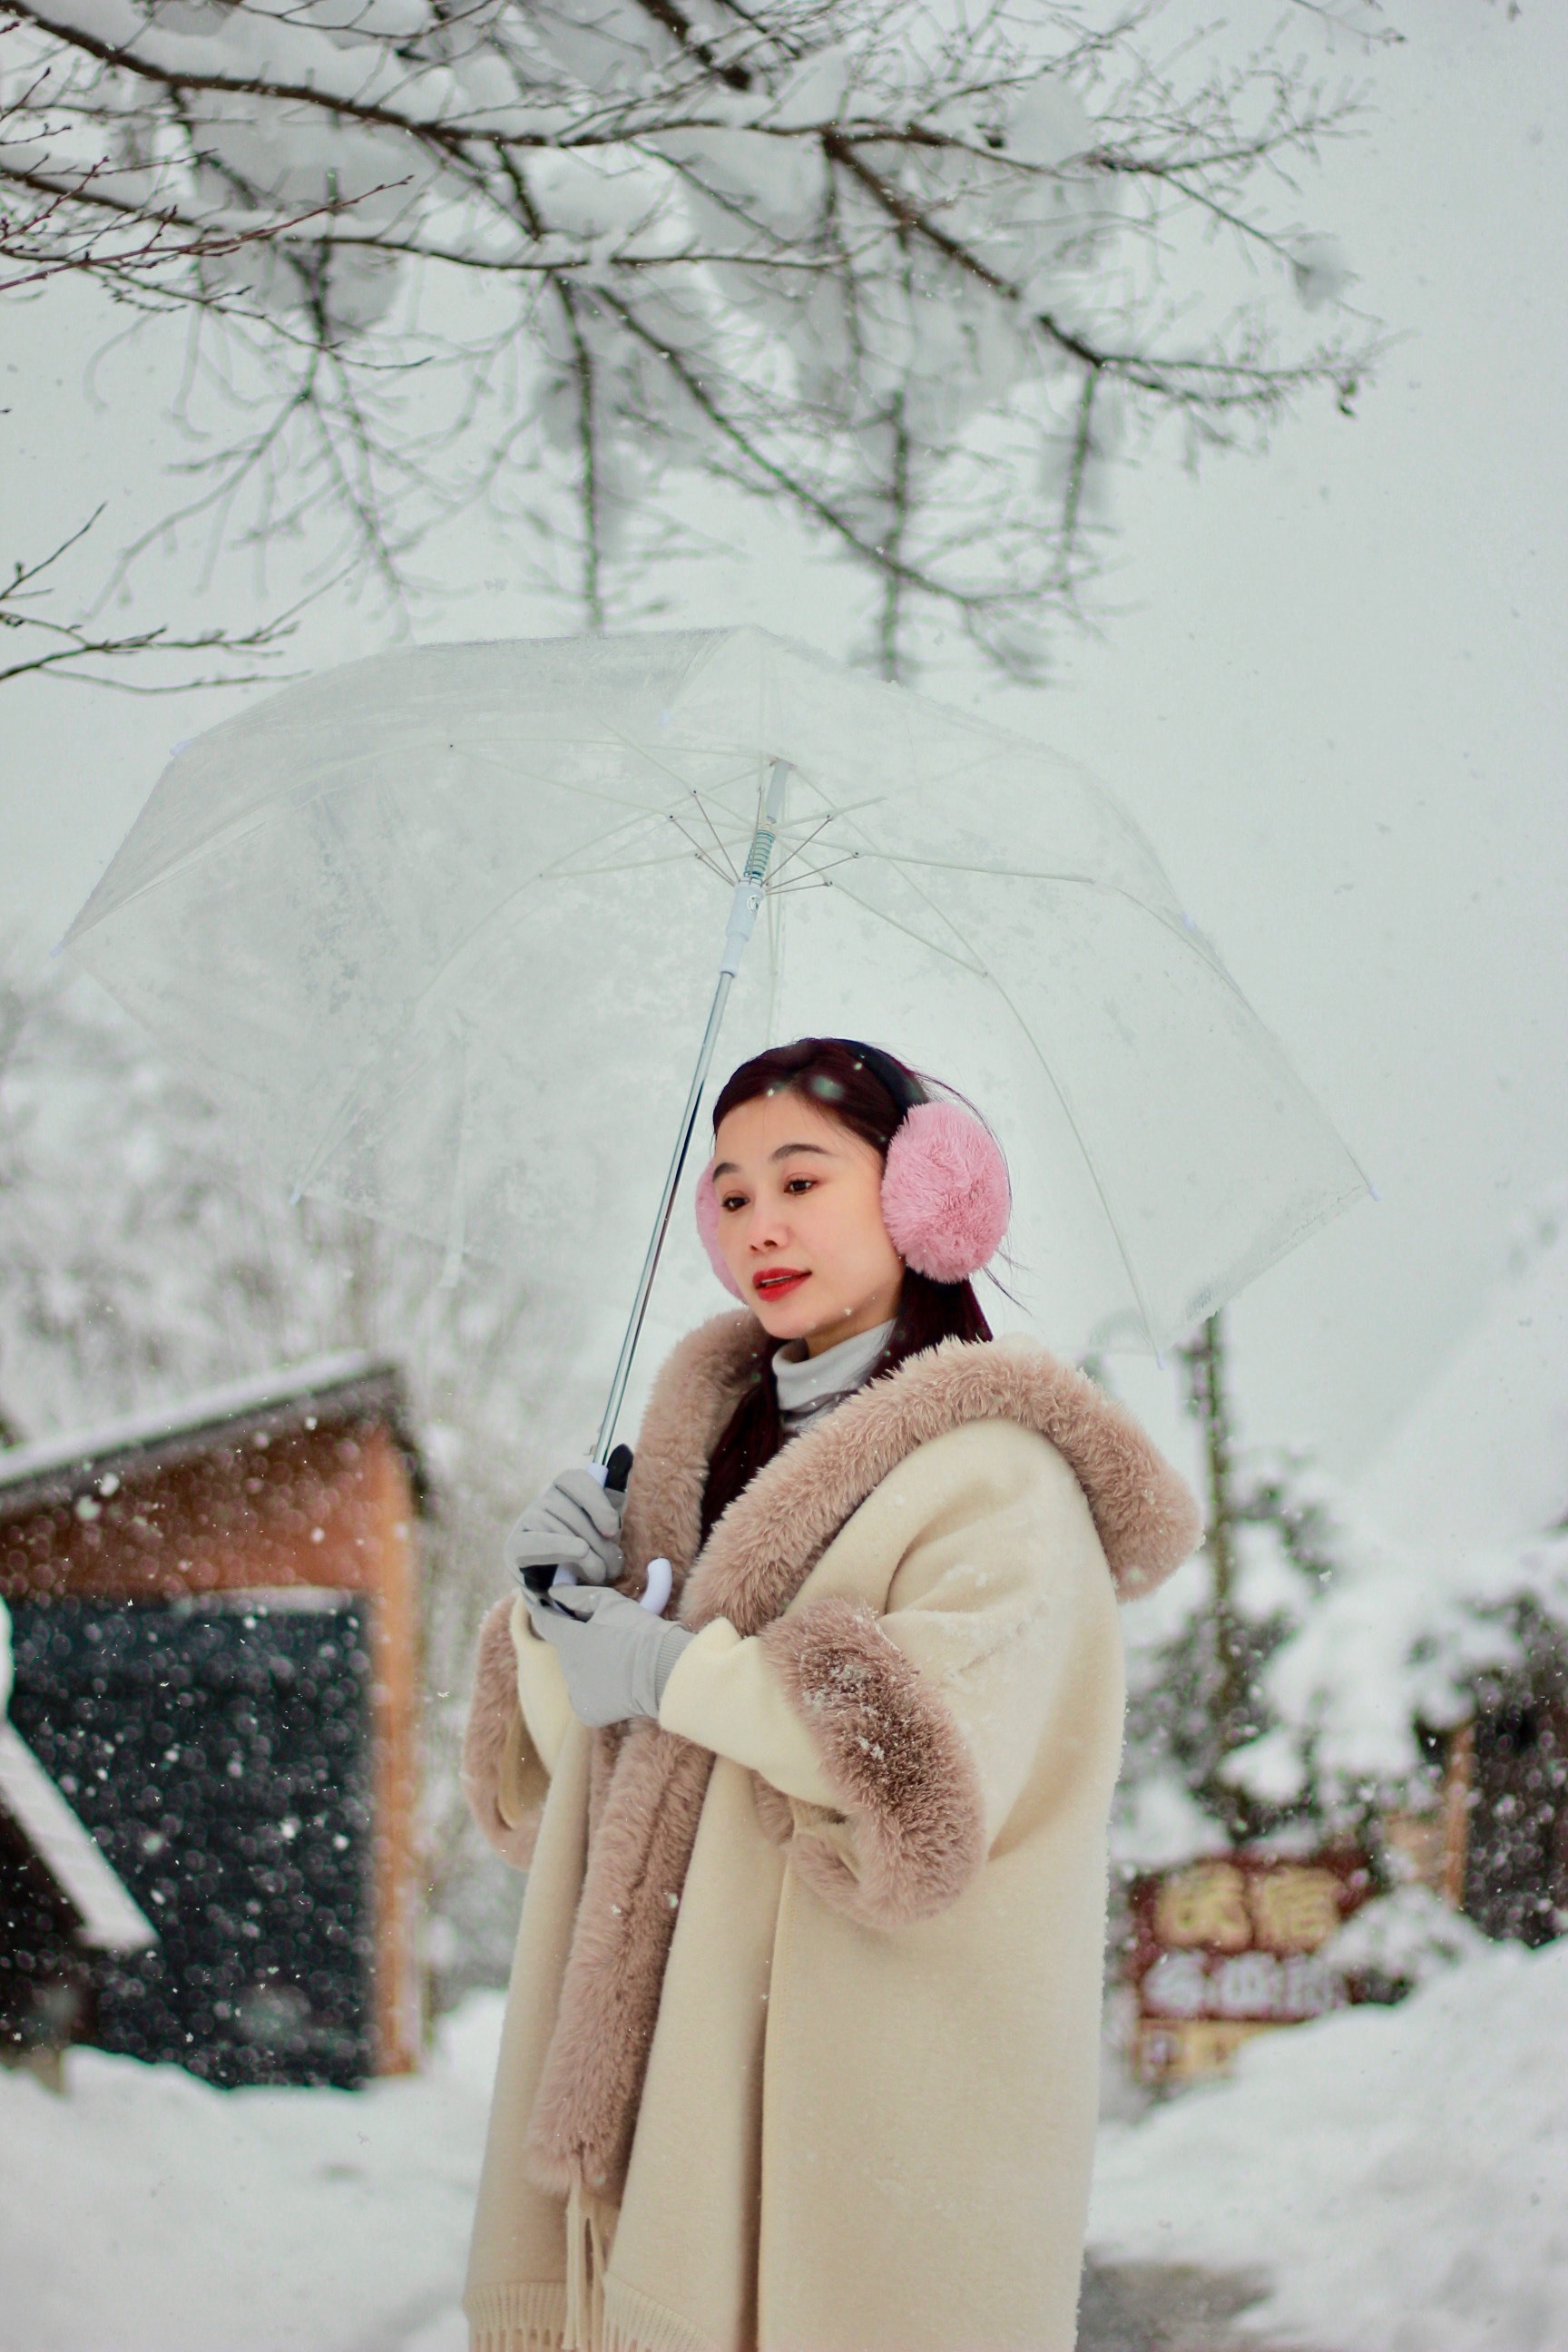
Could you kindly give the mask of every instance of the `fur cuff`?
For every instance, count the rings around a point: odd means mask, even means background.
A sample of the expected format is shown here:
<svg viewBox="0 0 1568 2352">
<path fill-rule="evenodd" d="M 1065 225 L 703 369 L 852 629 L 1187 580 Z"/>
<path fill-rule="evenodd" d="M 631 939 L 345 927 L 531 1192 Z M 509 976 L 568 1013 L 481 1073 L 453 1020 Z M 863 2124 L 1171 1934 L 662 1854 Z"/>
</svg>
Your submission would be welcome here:
<svg viewBox="0 0 1568 2352">
<path fill-rule="evenodd" d="M 789 1853 L 800 1877 L 828 1903 L 871 1926 L 889 1927 L 930 1917 L 955 1902 L 986 1859 L 983 1800 L 975 1767 L 961 1735 L 924 1675 L 881 1629 L 872 1610 L 828 1596 L 773 1622 L 760 1638 L 792 1704 L 810 1731 L 821 1762 L 852 1831 L 858 1868 L 855 1873 L 827 1840 L 797 1831 Z"/>
<path fill-rule="evenodd" d="M 460 1778 L 470 1812 L 488 1843 L 512 1866 L 525 1871 L 531 1864 L 539 1825 L 540 1808 L 532 1808 L 519 1822 L 509 1822 L 500 1808 L 500 1792 L 509 1742 L 526 1737 L 521 1728 L 515 1651 L 510 1628 L 512 1599 L 505 1596 L 488 1612 L 480 1628 L 468 1716 L 464 1735 Z"/>
</svg>

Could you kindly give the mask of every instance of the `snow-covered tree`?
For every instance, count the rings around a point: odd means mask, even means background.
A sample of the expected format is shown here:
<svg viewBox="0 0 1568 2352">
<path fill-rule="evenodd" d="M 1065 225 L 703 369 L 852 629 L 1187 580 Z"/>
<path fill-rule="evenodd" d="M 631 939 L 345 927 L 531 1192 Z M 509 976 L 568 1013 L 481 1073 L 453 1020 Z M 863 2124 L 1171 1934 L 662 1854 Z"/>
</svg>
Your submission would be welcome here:
<svg viewBox="0 0 1568 2352">
<path fill-rule="evenodd" d="M 1296 1711 L 1279 1686 L 1279 1669 L 1353 1558 L 1352 1539 L 1335 1515 L 1331 1491 L 1304 1457 L 1252 1448 L 1237 1455 L 1225 1540 L 1226 1585 L 1217 1607 L 1213 1582 L 1186 1584 L 1144 1611 L 1130 1651 L 1127 1755 L 1118 1797 L 1118 1846 L 1129 1867 L 1159 1865 L 1288 1831 L 1316 1840 L 1363 1829 L 1379 1790 L 1369 1781 L 1319 1771 L 1312 1710 Z"/>
<path fill-rule="evenodd" d="M 704 475 L 777 507 L 860 570 L 873 595 L 872 650 L 888 675 L 908 665 L 921 621 L 959 627 L 1008 670 L 1037 674 L 1050 617 L 1078 604 L 1105 530 L 1105 468 L 1140 427 L 1173 421 L 1190 447 L 1255 438 L 1300 394 L 1321 387 L 1349 408 L 1373 352 L 1366 323 L 1344 309 L 1345 263 L 1300 216 L 1296 177 L 1356 112 L 1345 66 L 1384 31 L 1373 0 L 1289 0 L 1239 67 L 1180 0 L 11 0 L 0 130 L 0 288 L 87 272 L 125 304 L 188 306 L 198 332 L 186 383 L 210 441 L 183 513 L 261 540 L 316 528 L 322 572 L 370 567 L 395 595 L 431 527 L 478 500 L 537 534 L 539 572 L 597 624 L 670 525 L 678 481 Z"/>
<path fill-rule="evenodd" d="M 1131 1634 L 1128 1757 L 1118 1798 L 1117 1846 L 1125 1868 L 1158 1866 L 1253 1839 L 1360 1843 L 1394 1892 L 1367 1919 L 1363 1940 L 1389 1983 L 1412 1983 L 1453 1944 L 1434 1895 L 1401 1884 L 1415 1862 L 1396 1832 L 1424 1814 L 1436 1843 L 1425 1865 L 1466 1864 L 1447 1886 L 1491 1932 L 1538 1943 L 1568 1923 L 1568 1535 L 1562 1519 L 1524 1538 L 1500 1523 L 1494 1541 L 1471 1532 L 1447 1545 L 1376 1525 L 1365 1505 L 1298 1454 L 1238 1446 L 1232 1431 L 1221 1329 L 1214 1322 L 1186 1355 L 1209 1474 L 1206 1576 L 1182 1580 L 1139 1612 Z M 1523 1381 L 1486 1353 L 1492 1342 L 1545 1324 L 1568 1264 L 1560 1204 L 1542 1217 L 1488 1324 L 1443 1381 L 1405 1451 L 1436 1486 L 1466 1470 L 1431 1449 L 1457 1444 L 1444 1413 L 1459 1393 L 1461 1428 L 1486 1394 L 1479 1360 L 1486 1357 L 1497 1415 L 1519 1417 Z M 1497 1507 L 1506 1508 L 1510 1483 L 1534 1496 L 1568 1492 L 1568 1472 L 1557 1458 L 1527 1465 L 1516 1448 Z M 1551 1454 L 1561 1412 L 1550 1395 L 1531 1401 Z M 1447 1815 L 1458 1802 L 1468 1829 Z"/>
<path fill-rule="evenodd" d="M 1387 1659 L 1368 1643 L 1354 1614 L 1377 1608 L 1387 1592 L 1392 1557 L 1306 1454 L 1237 1442 L 1223 1318 L 1215 1316 L 1181 1352 L 1189 1407 L 1199 1427 L 1205 1486 L 1205 1538 L 1199 1579 L 1184 1579 L 1140 1614 L 1130 1655 L 1127 1759 L 1119 1793 L 1118 1842 L 1129 1867 L 1175 1862 L 1194 1853 L 1280 1835 L 1313 1843 L 1345 1836 L 1369 1840 L 1380 1811 L 1419 1794 L 1434 1766 L 1421 1727 L 1459 1718 L 1466 1702 L 1455 1692 L 1445 1705 L 1413 1686 L 1408 1671 L 1390 1685 Z M 1391 1737 L 1390 1706 L 1405 1714 Z M 1333 1622 L 1339 1633 L 1325 1645 L 1322 1628 Z"/>
</svg>

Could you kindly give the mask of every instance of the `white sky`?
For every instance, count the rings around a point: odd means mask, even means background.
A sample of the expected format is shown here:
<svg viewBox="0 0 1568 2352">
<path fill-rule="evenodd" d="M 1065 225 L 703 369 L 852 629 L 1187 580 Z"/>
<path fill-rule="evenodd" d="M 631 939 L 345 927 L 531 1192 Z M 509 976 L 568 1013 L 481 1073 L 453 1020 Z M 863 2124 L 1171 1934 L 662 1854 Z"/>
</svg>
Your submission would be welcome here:
<svg viewBox="0 0 1568 2352">
<path fill-rule="evenodd" d="M 1351 422 L 1326 404 L 1282 430 L 1268 458 L 1213 460 L 1195 482 L 1162 448 L 1119 478 L 1120 563 L 1100 638 L 1063 641 L 1058 681 L 1042 695 L 1001 689 L 960 666 L 925 681 L 1082 759 L 1131 804 L 1194 910 L 1370 1168 L 1383 1192 L 1254 1287 L 1236 1311 L 1239 1398 L 1248 1435 L 1313 1442 L 1351 1470 L 1478 1309 L 1521 1209 L 1568 1169 L 1565 703 L 1561 646 L 1568 603 L 1568 11 L 1548 0 L 1393 0 L 1409 40 L 1373 64 L 1379 112 L 1361 143 L 1334 149 L 1303 194 L 1302 217 L 1340 234 L 1360 278 L 1356 298 L 1404 336 Z M 40 553 L 105 499 L 100 553 L 72 575 L 88 584 L 168 493 L 162 470 L 186 453 L 163 415 L 179 371 L 179 332 L 163 329 L 88 369 L 121 321 L 79 288 L 0 312 L 0 457 L 6 562 Z M 177 742 L 237 706 L 233 695 L 143 700 L 26 681 L 0 703 L 0 921 L 44 942 L 64 929 Z M 839 651 L 848 593 L 762 517 L 739 544 L 675 578 L 670 622 L 754 620 Z M 463 590 L 423 635 L 505 635 L 564 624 L 506 586 L 508 554 L 477 533 L 442 559 Z M 201 589 L 187 559 L 147 571 L 124 624 L 244 615 L 250 582 L 237 561 Z M 299 658 L 319 667 L 387 641 L 370 616 L 338 607 L 311 614 Z"/>
</svg>

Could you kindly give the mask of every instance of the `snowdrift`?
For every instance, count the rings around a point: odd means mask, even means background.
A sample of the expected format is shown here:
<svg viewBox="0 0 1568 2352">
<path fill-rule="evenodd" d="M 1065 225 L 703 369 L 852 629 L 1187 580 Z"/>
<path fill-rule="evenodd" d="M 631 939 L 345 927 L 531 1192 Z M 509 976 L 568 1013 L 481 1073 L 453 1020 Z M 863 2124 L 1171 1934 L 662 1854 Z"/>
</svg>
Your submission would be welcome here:
<svg viewBox="0 0 1568 2352">
<path fill-rule="evenodd" d="M 500 2020 L 501 1996 L 478 1993 L 449 2021 L 431 2071 L 423 2077 L 384 2080 L 358 2094 L 320 2090 L 215 2090 L 180 2071 L 79 2049 L 68 2057 L 68 2095 L 57 2099 L 28 2076 L 0 2072 L 0 2344 L 10 2352 L 465 2352 L 468 2335 L 458 2306 Z"/>
<path fill-rule="evenodd" d="M 1103 2128 L 1090 2224 L 1090 2252 L 1101 2262 L 1177 2263 L 1268 2275 L 1272 2290 L 1245 2323 L 1263 2338 L 1331 2352 L 1554 2352 L 1568 2343 L 1568 1940 L 1533 1954 L 1508 1945 L 1456 1968 L 1398 2008 L 1355 2010 L 1255 2042 L 1232 2081 L 1188 2092 L 1142 2119 Z M 178 2072 L 83 2051 L 71 2055 L 69 2096 L 56 2100 L 26 2077 L 0 2074 L 0 2344 L 36 2352 L 464 2352 L 458 2300 L 500 2017 L 500 1996 L 479 1994 L 450 2020 L 430 2074 L 364 2091 L 213 2091 Z"/>
<path fill-rule="evenodd" d="M 1553 2352 L 1568 2344 L 1568 1941 L 1532 1953 L 1508 1944 L 1457 1969 L 1395 2008 L 1365 2007 L 1259 2040 L 1247 2049 L 1231 2081 L 1188 2092 L 1134 2124 L 1107 2125 L 1100 2141 L 1090 2226 L 1090 2251 L 1101 2261 L 1181 2263 L 1269 2275 L 1273 2291 L 1248 2314 L 1247 2326 L 1273 2343 L 1295 2341 L 1328 2352 Z"/>
</svg>

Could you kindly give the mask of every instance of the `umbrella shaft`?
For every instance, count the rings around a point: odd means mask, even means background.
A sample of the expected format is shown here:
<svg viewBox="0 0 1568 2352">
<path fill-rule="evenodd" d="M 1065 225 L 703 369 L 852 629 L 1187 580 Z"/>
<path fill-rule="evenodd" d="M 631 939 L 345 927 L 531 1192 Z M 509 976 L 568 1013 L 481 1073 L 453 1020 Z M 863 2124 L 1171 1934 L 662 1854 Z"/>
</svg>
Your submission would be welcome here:
<svg viewBox="0 0 1568 2352">
<path fill-rule="evenodd" d="M 765 877 L 775 844 L 790 764 L 775 759 L 763 812 L 740 877 L 735 885 L 715 991 L 633 1305 L 595 1444 L 594 1460 L 606 1463 L 679 1181 L 732 982 L 762 904 Z"/>
<path fill-rule="evenodd" d="M 615 1429 L 681 1174 L 733 978 L 732 972 L 721 971 L 682 1117 L 675 1151 L 670 1163 L 595 1449 L 595 1461 L 607 1464 Z"/>
</svg>

